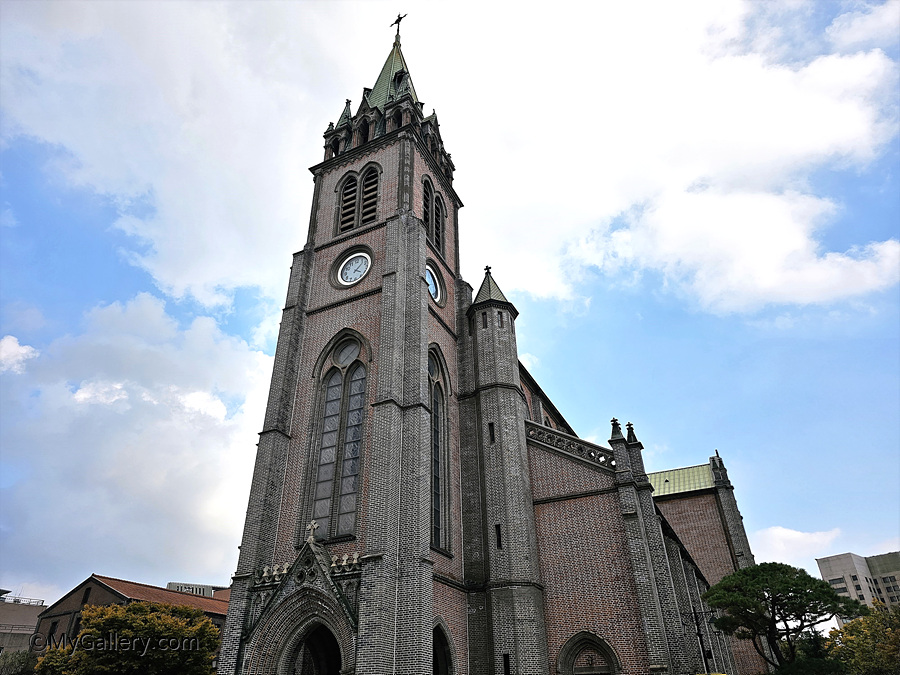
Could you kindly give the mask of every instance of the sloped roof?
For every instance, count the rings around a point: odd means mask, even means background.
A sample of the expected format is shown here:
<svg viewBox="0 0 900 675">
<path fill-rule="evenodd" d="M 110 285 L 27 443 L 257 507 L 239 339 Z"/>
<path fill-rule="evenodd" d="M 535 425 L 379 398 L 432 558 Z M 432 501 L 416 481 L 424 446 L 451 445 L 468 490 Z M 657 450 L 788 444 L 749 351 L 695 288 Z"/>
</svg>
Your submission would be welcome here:
<svg viewBox="0 0 900 675">
<path fill-rule="evenodd" d="M 400 38 L 397 34 L 392 48 L 374 86 L 368 96 L 369 105 L 374 108 L 384 109 L 385 104 L 390 100 L 399 98 L 408 91 L 414 102 L 418 101 L 409 71 L 400 47 Z M 400 83 L 400 90 L 397 89 L 398 82 L 395 76 L 401 70 L 405 71 L 407 75 Z"/>
<path fill-rule="evenodd" d="M 712 488 L 715 484 L 709 463 L 700 465 L 649 473 L 648 477 L 654 489 L 654 497 Z"/>
<path fill-rule="evenodd" d="M 509 301 L 505 296 L 497 284 L 488 270 L 480 288 L 473 302 L 473 304 L 491 300 L 509 303 Z"/>
<path fill-rule="evenodd" d="M 227 614 L 228 602 L 224 600 L 152 586 L 135 582 L 102 576 L 94 574 L 93 578 L 131 600 L 191 606 L 204 612 L 223 615 Z"/>
</svg>

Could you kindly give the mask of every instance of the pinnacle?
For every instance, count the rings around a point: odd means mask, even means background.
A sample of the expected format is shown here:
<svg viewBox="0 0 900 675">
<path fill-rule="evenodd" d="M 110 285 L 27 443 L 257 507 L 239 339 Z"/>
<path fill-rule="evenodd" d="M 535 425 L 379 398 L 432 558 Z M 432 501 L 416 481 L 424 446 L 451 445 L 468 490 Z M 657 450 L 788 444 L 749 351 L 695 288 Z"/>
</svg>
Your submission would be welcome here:
<svg viewBox="0 0 900 675">
<path fill-rule="evenodd" d="M 491 275 L 490 266 L 485 266 L 485 278 L 475 298 L 473 304 L 491 300 L 509 303 L 509 301 L 503 293 Z"/>
</svg>

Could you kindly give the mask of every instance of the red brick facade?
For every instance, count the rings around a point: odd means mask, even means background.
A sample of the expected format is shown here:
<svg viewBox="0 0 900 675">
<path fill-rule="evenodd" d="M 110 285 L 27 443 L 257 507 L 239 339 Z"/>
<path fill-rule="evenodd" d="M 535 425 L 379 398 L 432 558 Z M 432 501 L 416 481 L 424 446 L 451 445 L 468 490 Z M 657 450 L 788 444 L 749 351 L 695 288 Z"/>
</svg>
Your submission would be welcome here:
<svg viewBox="0 0 900 675">
<path fill-rule="evenodd" d="M 316 672 L 367 675 L 571 675 L 575 672 L 690 675 L 702 670 L 700 651 L 682 630 L 682 617 L 704 607 L 697 588 L 706 579 L 657 510 L 633 428 L 626 439 L 615 419 L 609 447 L 582 441 L 518 360 L 515 325 L 518 313 L 488 272 L 477 294 L 459 275 L 457 217 L 462 203 L 452 188 L 452 164 L 440 138 L 436 116 L 424 116 L 400 51 L 399 37 L 373 89 L 366 89 L 356 113 L 349 107 L 325 133 L 325 161 L 312 168 L 316 183 L 307 246 L 294 256 L 263 433 L 260 438 L 238 568 L 234 578 L 220 669 L 223 674 Z M 342 388 L 360 365 L 366 369 L 365 387 L 351 410 L 350 395 L 330 393 L 325 377 L 337 376 Z M 368 256 L 368 268 L 352 281 L 337 279 L 342 263 L 358 252 Z M 342 345 L 358 345 L 360 355 L 350 364 L 334 364 Z M 714 643 L 716 664 L 733 664 L 729 649 Z M 336 528 L 335 521 L 353 515 L 351 530 Z M 358 456 L 336 454 L 342 447 L 353 447 Z M 357 193 L 353 183 L 369 185 L 368 193 Z"/>
</svg>

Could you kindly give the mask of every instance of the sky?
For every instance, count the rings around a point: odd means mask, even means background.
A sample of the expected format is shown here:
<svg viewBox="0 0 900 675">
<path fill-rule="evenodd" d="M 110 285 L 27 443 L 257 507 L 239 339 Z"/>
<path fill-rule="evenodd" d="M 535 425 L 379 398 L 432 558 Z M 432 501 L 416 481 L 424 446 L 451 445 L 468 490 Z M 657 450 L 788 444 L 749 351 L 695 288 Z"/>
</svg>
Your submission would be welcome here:
<svg viewBox="0 0 900 675">
<path fill-rule="evenodd" d="M 436 109 L 444 142 L 456 166 L 463 276 L 477 289 L 484 264 L 519 311 L 517 334 L 521 359 L 580 436 L 605 444 L 613 417 L 634 423 L 648 471 L 706 463 L 717 448 L 726 463 L 757 561 L 780 560 L 817 573 L 815 558 L 849 551 L 870 556 L 900 547 L 900 2 L 557 2 L 528 12 L 504 3 L 434 3 L 406 1 L 402 47 L 426 114 Z M 3 2 L 0 15 L 0 587 L 52 602 L 93 572 L 162 586 L 169 581 L 227 585 L 236 562 L 291 257 L 305 242 L 313 184 L 307 169 L 323 160 L 323 133 L 350 98 L 356 108 L 391 50 L 397 5 L 378 2 Z"/>
</svg>

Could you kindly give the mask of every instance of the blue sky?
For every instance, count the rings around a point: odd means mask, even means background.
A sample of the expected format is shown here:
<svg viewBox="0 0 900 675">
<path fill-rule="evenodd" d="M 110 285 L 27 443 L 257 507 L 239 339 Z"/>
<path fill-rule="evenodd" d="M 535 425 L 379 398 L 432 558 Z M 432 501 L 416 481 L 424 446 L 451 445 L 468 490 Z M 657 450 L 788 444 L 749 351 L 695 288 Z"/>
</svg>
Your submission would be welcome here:
<svg viewBox="0 0 900 675">
<path fill-rule="evenodd" d="M 434 107 L 457 169 L 463 275 L 476 288 L 486 263 L 520 312 L 516 328 L 523 361 L 580 435 L 604 443 L 612 416 L 635 423 L 649 471 L 702 463 L 718 448 L 729 468 L 757 560 L 780 560 L 815 570 L 814 558 L 849 551 L 865 555 L 900 549 L 900 157 L 898 77 L 900 2 L 716 2 L 559 4 L 552 16 L 504 11 L 503 5 L 410 3 L 403 31 L 403 51 L 427 111 Z M 93 572 L 160 585 L 172 580 L 225 584 L 234 568 L 291 256 L 304 243 L 313 185 L 307 168 L 322 158 L 322 131 L 376 76 L 391 46 L 394 6 L 378 2 L 153 3 L 7 2 L 0 5 L 0 512 L 0 586 L 50 601 Z"/>
</svg>

